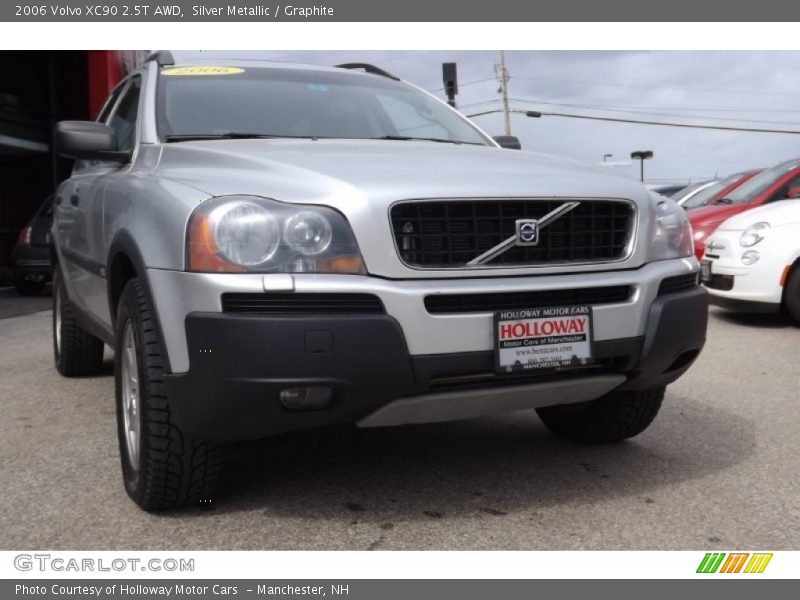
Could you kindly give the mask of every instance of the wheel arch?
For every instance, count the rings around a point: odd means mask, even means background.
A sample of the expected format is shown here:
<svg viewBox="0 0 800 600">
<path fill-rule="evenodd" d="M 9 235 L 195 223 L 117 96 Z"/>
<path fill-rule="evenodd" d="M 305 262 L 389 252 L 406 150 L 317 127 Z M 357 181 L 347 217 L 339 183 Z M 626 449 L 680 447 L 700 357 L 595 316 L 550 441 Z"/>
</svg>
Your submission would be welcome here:
<svg viewBox="0 0 800 600">
<path fill-rule="evenodd" d="M 781 294 L 781 305 L 785 310 L 787 297 L 788 283 L 790 278 L 796 271 L 800 271 L 800 255 L 799 253 L 789 265 L 783 282 Z"/>
<path fill-rule="evenodd" d="M 117 333 L 116 326 L 118 307 L 122 292 L 128 281 L 135 277 L 139 279 L 144 289 L 147 300 L 152 310 L 157 327 L 157 333 L 160 344 L 164 350 L 165 372 L 171 372 L 169 358 L 164 341 L 159 315 L 151 292 L 147 274 L 147 267 L 139 247 L 131 233 L 126 230 L 120 230 L 115 236 L 109 248 L 107 264 L 107 290 L 110 316 L 116 337 Z"/>
</svg>

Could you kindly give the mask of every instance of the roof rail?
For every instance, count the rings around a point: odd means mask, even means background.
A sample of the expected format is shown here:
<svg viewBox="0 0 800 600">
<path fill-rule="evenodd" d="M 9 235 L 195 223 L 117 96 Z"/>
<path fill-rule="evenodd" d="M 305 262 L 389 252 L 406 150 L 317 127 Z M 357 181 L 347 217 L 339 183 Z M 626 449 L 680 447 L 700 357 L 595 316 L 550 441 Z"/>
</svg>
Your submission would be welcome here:
<svg viewBox="0 0 800 600">
<path fill-rule="evenodd" d="M 365 72 L 385 77 L 393 80 L 400 81 L 400 78 L 397 77 L 380 68 L 368 63 L 345 63 L 343 64 L 336 65 L 336 68 L 349 69 L 363 69 Z"/>
<path fill-rule="evenodd" d="M 146 59 L 145 62 L 155 61 L 160 66 L 165 66 L 174 65 L 175 63 L 172 53 L 169 51 L 162 50 L 151 53 Z"/>
</svg>

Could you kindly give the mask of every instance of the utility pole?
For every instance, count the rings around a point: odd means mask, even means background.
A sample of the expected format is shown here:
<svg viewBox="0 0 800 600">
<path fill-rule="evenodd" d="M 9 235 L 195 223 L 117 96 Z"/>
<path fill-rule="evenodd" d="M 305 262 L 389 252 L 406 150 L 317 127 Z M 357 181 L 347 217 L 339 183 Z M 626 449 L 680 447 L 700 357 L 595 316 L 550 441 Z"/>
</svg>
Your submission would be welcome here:
<svg viewBox="0 0 800 600">
<path fill-rule="evenodd" d="M 505 58 L 505 50 L 500 50 L 500 63 L 495 65 L 495 74 L 500 86 L 497 92 L 502 94 L 503 108 L 505 128 L 505 135 L 511 136 L 510 113 L 508 95 L 508 82 L 510 78 L 506 67 Z"/>
</svg>

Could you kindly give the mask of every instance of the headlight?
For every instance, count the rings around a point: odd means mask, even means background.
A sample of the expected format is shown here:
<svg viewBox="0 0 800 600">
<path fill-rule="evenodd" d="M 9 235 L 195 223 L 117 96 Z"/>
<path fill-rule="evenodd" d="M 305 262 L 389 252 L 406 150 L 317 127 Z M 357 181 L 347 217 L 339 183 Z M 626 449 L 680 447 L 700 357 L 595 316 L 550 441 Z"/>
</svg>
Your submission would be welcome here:
<svg viewBox="0 0 800 600">
<path fill-rule="evenodd" d="M 744 253 L 741 258 L 742 264 L 749 266 L 754 264 L 760 259 L 760 255 L 758 251 L 754 250 L 749 250 Z"/>
<path fill-rule="evenodd" d="M 655 225 L 649 247 L 648 260 L 653 261 L 687 257 L 693 255 L 693 240 L 691 228 L 685 212 L 672 200 L 653 195 L 652 197 L 655 202 Z"/>
<path fill-rule="evenodd" d="M 253 267 L 267 262 L 275 253 L 280 242 L 280 233 L 277 221 L 265 208 L 255 203 L 242 201 L 225 203 L 211 211 L 209 218 L 220 256 L 230 262 L 247 267 Z"/>
<path fill-rule="evenodd" d="M 757 244 L 764 239 L 766 232 L 770 227 L 769 223 L 765 222 L 758 222 L 748 227 L 741 235 L 739 242 L 742 247 L 751 247 Z"/>
<path fill-rule="evenodd" d="M 187 235 L 187 270 L 198 272 L 254 272 L 263 273 L 290 272 L 365 273 L 363 261 L 349 225 L 341 214 L 327 207 L 288 204 L 262 198 L 242 196 L 223 196 L 210 199 L 200 204 L 191 215 Z"/>
<path fill-rule="evenodd" d="M 286 222 L 284 228 L 284 239 L 290 248 L 305 256 L 311 256 L 319 254 L 325 251 L 332 241 L 332 228 L 326 217 L 317 212 L 304 211 L 291 216 Z"/>
</svg>

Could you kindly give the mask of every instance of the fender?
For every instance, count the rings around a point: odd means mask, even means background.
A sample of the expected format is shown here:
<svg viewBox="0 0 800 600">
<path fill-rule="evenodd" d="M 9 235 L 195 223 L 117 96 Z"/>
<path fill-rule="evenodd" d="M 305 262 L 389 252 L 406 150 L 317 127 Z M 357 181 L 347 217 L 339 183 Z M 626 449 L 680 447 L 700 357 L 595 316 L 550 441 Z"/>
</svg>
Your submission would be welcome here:
<svg viewBox="0 0 800 600">
<path fill-rule="evenodd" d="M 171 373 L 170 365 L 159 314 L 151 292 L 145 261 L 133 235 L 127 229 L 121 229 L 115 235 L 109 248 L 106 271 L 107 275 L 107 287 L 109 310 L 116 336 L 117 307 L 125 281 L 134 276 L 138 277 L 143 285 L 147 301 L 153 314 L 157 327 L 158 340 L 161 345 L 165 362 L 164 369 L 166 373 Z M 133 274 L 127 271 L 129 264 L 133 269 Z"/>
</svg>

